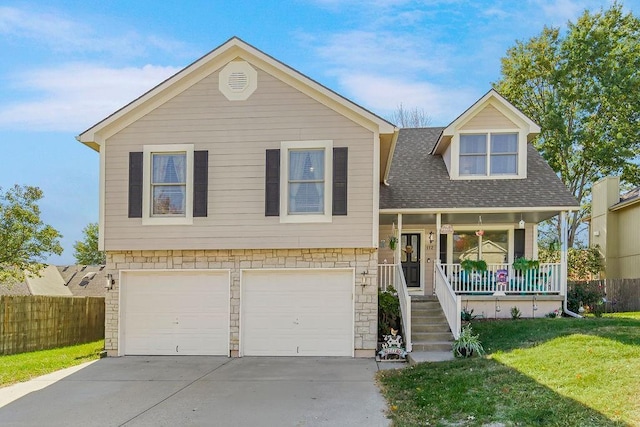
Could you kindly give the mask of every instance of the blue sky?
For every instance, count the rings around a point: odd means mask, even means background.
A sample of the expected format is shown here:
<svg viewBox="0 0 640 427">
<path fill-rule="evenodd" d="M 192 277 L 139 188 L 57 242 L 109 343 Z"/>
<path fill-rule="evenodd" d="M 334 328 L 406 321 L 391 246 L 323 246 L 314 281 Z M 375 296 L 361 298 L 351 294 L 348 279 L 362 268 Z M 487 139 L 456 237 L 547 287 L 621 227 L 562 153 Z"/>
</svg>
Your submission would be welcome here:
<svg viewBox="0 0 640 427">
<path fill-rule="evenodd" d="M 438 0 L 408 1 L 400 0 L 186 1 L 45 1 L 5 1 L 0 6 L 0 188 L 17 184 L 42 187 L 45 197 L 41 202 L 43 220 L 63 233 L 64 255 L 51 257 L 48 262 L 60 264 L 74 263 L 72 243 L 82 238 L 82 227 L 98 219 L 98 154 L 75 140 L 75 136 L 177 71 L 235 35 L 379 115 L 389 117 L 401 102 L 405 108 L 423 108 L 435 125 L 446 125 L 489 89 L 491 83 L 499 78 L 500 59 L 511 45 L 539 33 L 545 24 L 564 27 L 568 20 L 575 21 L 585 8 L 594 11 L 612 4 L 604 0 L 536 0 L 472 1 Z M 640 0 L 626 1 L 624 7 L 638 15 Z"/>
</svg>

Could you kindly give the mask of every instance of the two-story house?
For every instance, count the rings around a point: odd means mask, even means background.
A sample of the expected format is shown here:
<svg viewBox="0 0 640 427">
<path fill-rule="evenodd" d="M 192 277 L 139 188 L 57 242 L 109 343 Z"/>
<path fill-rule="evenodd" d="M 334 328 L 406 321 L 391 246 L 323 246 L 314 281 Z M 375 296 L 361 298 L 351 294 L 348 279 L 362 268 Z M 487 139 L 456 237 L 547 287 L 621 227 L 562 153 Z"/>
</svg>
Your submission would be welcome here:
<svg viewBox="0 0 640 427">
<path fill-rule="evenodd" d="M 431 295 L 439 288 L 472 297 L 476 285 L 461 279 L 459 261 L 465 257 L 491 256 L 491 272 L 504 269 L 519 254 L 535 258 L 536 222 L 577 207 L 575 201 L 528 142 L 540 129 L 493 90 L 445 129 L 401 129 L 237 38 L 233 38 L 78 136 L 78 140 L 100 153 L 100 247 L 107 252 L 106 343 L 108 354 L 324 355 L 373 357 L 377 343 L 377 286 L 395 284 L 403 294 Z M 562 296 L 562 266 L 546 266 L 545 292 L 555 305 Z M 539 292 L 516 282 L 498 290 L 495 279 L 486 274 L 481 278 L 483 294 Z M 401 241 L 394 252 L 389 251 L 386 237 L 394 234 Z M 480 227 L 485 233 L 472 240 Z"/>
</svg>

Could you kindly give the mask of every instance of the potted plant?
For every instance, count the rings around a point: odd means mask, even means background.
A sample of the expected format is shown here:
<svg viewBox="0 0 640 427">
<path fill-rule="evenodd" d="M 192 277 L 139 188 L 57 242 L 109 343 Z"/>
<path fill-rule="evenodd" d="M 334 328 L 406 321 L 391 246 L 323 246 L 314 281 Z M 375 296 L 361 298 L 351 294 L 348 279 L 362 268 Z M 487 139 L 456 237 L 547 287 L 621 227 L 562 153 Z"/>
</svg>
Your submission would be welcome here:
<svg viewBox="0 0 640 427">
<path fill-rule="evenodd" d="M 529 270 L 538 269 L 539 267 L 539 260 L 530 260 L 524 257 L 520 257 L 513 262 L 512 266 L 515 271 L 522 271 L 524 272 Z"/>
<path fill-rule="evenodd" d="M 527 288 L 534 286 L 538 276 L 537 271 L 539 268 L 539 260 L 531 260 L 524 257 L 520 257 L 515 260 L 512 265 L 513 269 L 516 273 L 515 275 L 523 286 Z"/>
<path fill-rule="evenodd" d="M 395 251 L 396 247 L 397 247 L 398 239 L 396 236 L 391 235 L 388 239 L 389 239 L 389 248 L 393 251 Z"/>
<path fill-rule="evenodd" d="M 476 260 L 466 259 L 461 262 L 461 267 L 465 272 L 470 273 L 474 271 L 481 273 L 487 271 L 487 263 L 483 260 Z"/>
<path fill-rule="evenodd" d="M 462 329 L 459 338 L 454 341 L 453 346 L 453 353 L 455 357 L 464 358 L 472 357 L 474 354 L 480 356 L 484 355 L 484 350 L 479 338 L 479 335 L 473 335 L 472 331 L 471 324 L 466 324 Z"/>
<path fill-rule="evenodd" d="M 464 276 L 467 280 L 472 279 L 475 281 L 480 281 L 482 277 L 487 270 L 487 263 L 483 260 L 478 260 L 464 259 L 460 264 L 465 274 Z"/>
</svg>

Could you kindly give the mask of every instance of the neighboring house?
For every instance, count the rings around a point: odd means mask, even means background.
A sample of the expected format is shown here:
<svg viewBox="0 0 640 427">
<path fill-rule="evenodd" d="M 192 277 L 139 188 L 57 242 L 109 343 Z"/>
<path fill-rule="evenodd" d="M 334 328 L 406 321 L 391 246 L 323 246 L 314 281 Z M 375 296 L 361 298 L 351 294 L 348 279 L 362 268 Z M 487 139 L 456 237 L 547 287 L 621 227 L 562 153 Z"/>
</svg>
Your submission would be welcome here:
<svg viewBox="0 0 640 427">
<path fill-rule="evenodd" d="M 55 266 L 51 265 L 47 265 L 40 271 L 39 275 L 31 274 L 25 271 L 25 281 L 9 285 L 7 284 L 0 285 L 0 295 L 30 295 L 53 296 L 72 296 L 71 291 L 65 286 L 65 282 Z"/>
<path fill-rule="evenodd" d="M 605 262 L 605 277 L 615 279 L 621 278 L 628 279 L 640 278 L 640 206 L 640 186 L 622 194 L 620 188 L 620 177 L 606 177 L 592 185 L 592 212 L 589 221 L 589 247 L 598 245 Z"/>
<path fill-rule="evenodd" d="M 57 266 L 58 270 L 70 292 L 75 296 L 106 297 L 104 265 L 70 265 L 68 266 Z"/>
<path fill-rule="evenodd" d="M 106 347 L 109 355 L 142 354 L 296 355 L 374 356 L 377 343 L 377 276 L 393 271 L 394 284 L 402 271 L 382 260 L 404 257 L 402 268 L 411 273 L 410 293 L 431 295 L 437 270 L 444 271 L 442 287 L 452 285 L 459 255 L 452 242 L 477 230 L 480 223 L 493 242 L 502 242 L 510 263 L 516 255 L 536 256 L 536 223 L 578 207 L 576 202 L 528 142 L 540 129 L 493 90 L 446 128 L 398 130 L 394 125 L 346 99 L 237 38 L 233 38 L 78 136 L 78 140 L 100 153 L 100 249 L 107 252 L 106 274 L 113 287 L 107 292 Z M 561 264 L 546 267 L 554 274 L 548 298 L 556 309 L 564 291 Z M 384 239 L 396 232 L 405 251 L 385 249 Z"/>
</svg>

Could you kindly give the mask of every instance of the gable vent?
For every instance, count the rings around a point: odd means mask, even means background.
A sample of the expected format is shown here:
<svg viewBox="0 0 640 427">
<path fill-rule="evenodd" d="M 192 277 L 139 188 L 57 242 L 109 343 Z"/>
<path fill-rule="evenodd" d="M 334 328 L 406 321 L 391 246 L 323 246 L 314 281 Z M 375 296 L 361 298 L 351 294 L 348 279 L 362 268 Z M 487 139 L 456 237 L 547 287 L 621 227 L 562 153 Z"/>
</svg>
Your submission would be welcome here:
<svg viewBox="0 0 640 427">
<path fill-rule="evenodd" d="M 239 101 L 248 99 L 257 88 L 257 72 L 247 61 L 232 61 L 222 68 L 219 75 L 219 90 L 229 101 Z"/>
<path fill-rule="evenodd" d="M 241 91 L 247 88 L 248 82 L 248 77 L 245 73 L 241 72 L 235 72 L 230 74 L 228 80 L 228 84 L 229 88 L 233 91 Z"/>
</svg>

